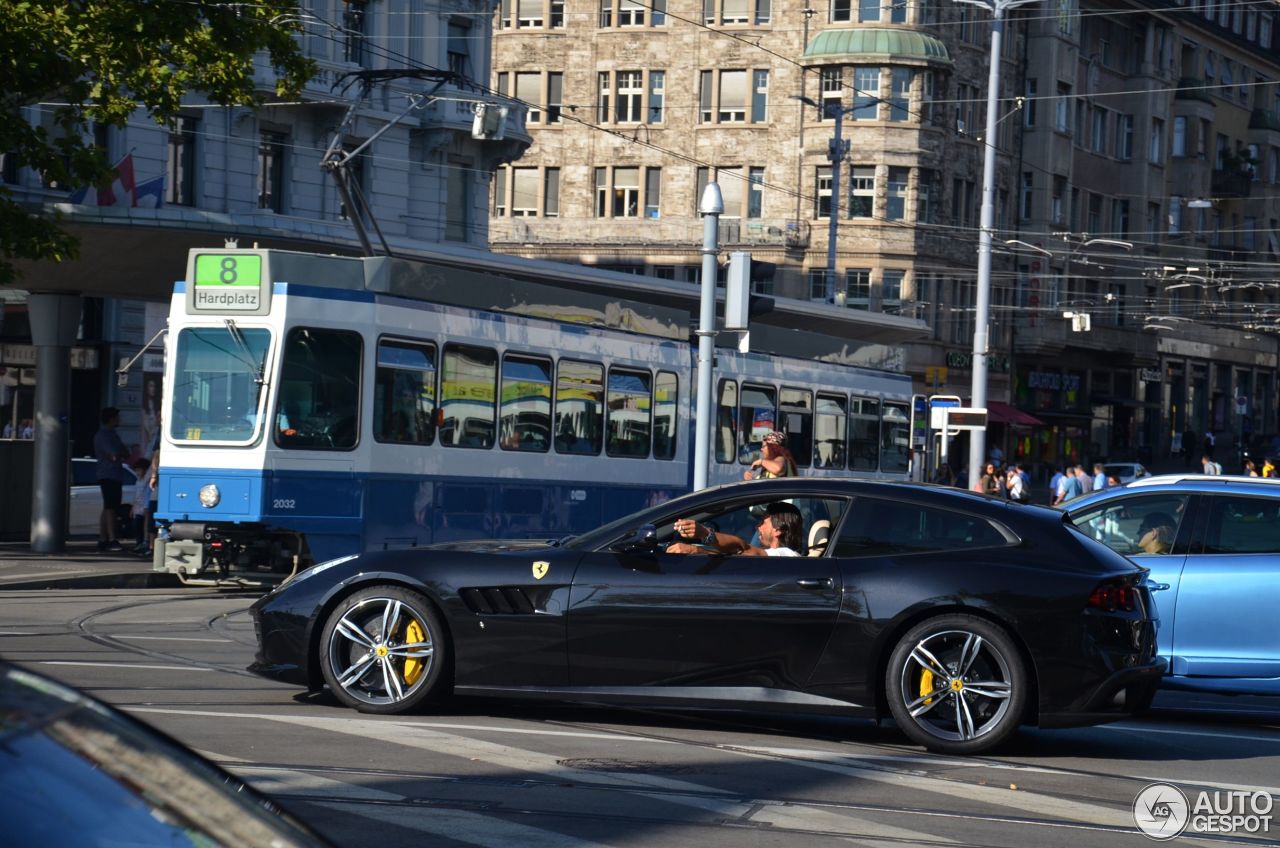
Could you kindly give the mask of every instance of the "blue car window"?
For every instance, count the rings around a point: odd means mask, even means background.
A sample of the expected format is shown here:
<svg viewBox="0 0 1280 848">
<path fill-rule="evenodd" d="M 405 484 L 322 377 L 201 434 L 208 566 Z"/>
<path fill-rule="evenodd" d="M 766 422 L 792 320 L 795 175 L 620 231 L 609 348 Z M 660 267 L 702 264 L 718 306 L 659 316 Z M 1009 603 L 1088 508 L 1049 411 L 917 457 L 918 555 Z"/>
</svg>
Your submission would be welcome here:
<svg viewBox="0 0 1280 848">
<path fill-rule="evenodd" d="M 1216 496 L 1211 499 L 1203 552 L 1211 554 L 1269 554 L 1280 553 L 1280 502 L 1274 499 L 1251 498 L 1238 496 Z"/>
<path fill-rule="evenodd" d="M 1126 555 L 1171 554 L 1190 496 L 1161 494 L 1112 500 L 1100 506 L 1071 515 L 1072 522 L 1089 536 L 1118 552 Z"/>
</svg>

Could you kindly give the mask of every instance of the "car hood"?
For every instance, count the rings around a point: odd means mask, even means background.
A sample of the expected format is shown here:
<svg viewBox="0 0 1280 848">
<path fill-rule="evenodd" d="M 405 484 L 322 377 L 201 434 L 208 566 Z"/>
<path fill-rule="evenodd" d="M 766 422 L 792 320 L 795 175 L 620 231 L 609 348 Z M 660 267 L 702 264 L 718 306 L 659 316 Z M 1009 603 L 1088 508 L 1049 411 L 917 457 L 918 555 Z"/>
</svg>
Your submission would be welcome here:
<svg viewBox="0 0 1280 848">
<path fill-rule="evenodd" d="M 480 553 L 514 552 L 519 551 L 524 552 L 542 549 L 551 550 L 558 548 L 558 543 L 552 540 L 540 539 L 535 540 L 527 539 L 478 539 L 434 544 L 418 547 L 417 550 L 432 551 L 466 551 Z"/>
</svg>

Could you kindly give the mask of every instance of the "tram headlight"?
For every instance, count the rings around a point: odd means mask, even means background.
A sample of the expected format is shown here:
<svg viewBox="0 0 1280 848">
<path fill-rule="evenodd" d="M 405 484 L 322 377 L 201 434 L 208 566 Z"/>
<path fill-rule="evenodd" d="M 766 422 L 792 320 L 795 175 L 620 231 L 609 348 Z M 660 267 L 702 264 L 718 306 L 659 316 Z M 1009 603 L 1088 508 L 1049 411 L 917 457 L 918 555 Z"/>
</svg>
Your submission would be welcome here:
<svg viewBox="0 0 1280 848">
<path fill-rule="evenodd" d="M 219 504 L 221 497 L 220 491 L 216 484 L 209 484 L 204 486 L 199 490 L 198 497 L 201 505 L 207 508 L 213 508 Z"/>
</svg>

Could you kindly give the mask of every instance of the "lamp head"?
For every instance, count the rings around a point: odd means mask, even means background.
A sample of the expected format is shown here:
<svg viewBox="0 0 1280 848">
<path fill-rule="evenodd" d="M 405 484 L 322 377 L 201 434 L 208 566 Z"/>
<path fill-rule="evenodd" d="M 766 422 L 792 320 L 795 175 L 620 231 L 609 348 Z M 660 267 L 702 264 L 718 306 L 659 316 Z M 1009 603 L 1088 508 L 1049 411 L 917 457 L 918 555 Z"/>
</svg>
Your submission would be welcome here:
<svg viewBox="0 0 1280 848">
<path fill-rule="evenodd" d="M 719 215 L 724 213 L 724 205 L 722 193 L 717 182 L 712 181 L 707 184 L 700 199 L 699 210 L 700 215 Z"/>
</svg>

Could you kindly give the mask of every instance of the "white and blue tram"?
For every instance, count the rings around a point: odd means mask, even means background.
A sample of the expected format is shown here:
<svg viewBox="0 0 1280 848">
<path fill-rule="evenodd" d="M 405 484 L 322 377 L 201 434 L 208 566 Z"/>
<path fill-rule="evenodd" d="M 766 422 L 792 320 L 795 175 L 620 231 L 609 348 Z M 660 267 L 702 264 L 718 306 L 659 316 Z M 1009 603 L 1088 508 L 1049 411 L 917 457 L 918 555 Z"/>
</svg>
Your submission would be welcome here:
<svg viewBox="0 0 1280 848">
<path fill-rule="evenodd" d="M 582 531 L 690 488 L 696 354 L 685 323 L 630 321 L 630 330 L 450 305 L 413 296 L 402 282 L 408 277 L 428 292 L 450 283 L 447 268 L 424 275 L 411 260 L 325 256 L 272 250 L 192 250 L 186 280 L 175 286 L 169 323 L 158 514 L 169 535 L 155 566 L 195 582 L 277 580 L 297 567 L 356 552 L 479 538 L 552 538 Z M 769 429 L 784 430 L 803 473 L 906 477 L 911 386 L 904 374 L 724 349 L 717 353 L 712 483 L 741 479 Z"/>
</svg>

